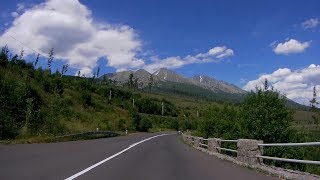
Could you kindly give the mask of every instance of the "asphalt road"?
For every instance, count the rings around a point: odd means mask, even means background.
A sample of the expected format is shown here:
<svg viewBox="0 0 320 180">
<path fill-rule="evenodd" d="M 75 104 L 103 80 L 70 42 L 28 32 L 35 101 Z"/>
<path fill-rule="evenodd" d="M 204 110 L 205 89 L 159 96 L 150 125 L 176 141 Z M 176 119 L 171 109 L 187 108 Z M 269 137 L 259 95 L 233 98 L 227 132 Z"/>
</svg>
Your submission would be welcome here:
<svg viewBox="0 0 320 180">
<path fill-rule="evenodd" d="M 181 179 L 185 180 L 192 179 L 244 179 L 248 180 L 255 179 L 260 179 L 265 180 L 274 178 L 249 169 L 237 166 L 229 162 L 224 161 L 196 150 L 182 143 L 179 135 L 170 135 L 157 137 L 135 145 L 133 144 L 157 134 L 137 134 L 134 135 L 102 139 L 83 141 L 55 143 L 8 145 L 0 145 L 0 180 L 29 179 L 35 180 L 40 179 L 66 179 L 103 160 L 105 161 L 98 166 L 80 175 L 75 179 L 128 179 L 132 180 L 153 179 L 170 180 Z M 107 160 L 104 159 L 118 153 L 116 157 Z M 129 147 L 129 149 L 121 153 L 121 151 Z"/>
</svg>

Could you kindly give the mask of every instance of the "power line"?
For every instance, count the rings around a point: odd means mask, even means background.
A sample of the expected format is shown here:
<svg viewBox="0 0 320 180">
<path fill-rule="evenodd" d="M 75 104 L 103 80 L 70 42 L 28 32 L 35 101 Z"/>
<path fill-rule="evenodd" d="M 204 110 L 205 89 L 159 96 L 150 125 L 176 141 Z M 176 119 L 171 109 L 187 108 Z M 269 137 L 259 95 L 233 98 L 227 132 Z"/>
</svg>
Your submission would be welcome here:
<svg viewBox="0 0 320 180">
<path fill-rule="evenodd" d="M 17 35 L 18 34 L 13 31 L 10 32 L 3 28 L 2 29 L 6 30 L 5 31 L 4 35 L 7 35 L 20 44 L 21 47 L 27 48 L 31 50 L 37 54 L 41 54 L 39 55 L 42 56 L 46 58 L 48 58 L 48 56 L 44 55 L 41 53 L 40 53 L 26 44 L 22 42 L 16 38 L 11 34 L 10 33 L 12 32 Z"/>
</svg>

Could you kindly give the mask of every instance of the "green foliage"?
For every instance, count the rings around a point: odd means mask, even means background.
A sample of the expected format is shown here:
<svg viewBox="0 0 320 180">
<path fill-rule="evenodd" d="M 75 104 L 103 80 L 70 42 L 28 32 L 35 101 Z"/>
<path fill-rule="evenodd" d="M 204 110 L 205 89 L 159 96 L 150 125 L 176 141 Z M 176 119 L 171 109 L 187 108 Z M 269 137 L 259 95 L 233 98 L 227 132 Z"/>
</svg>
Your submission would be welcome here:
<svg viewBox="0 0 320 180">
<path fill-rule="evenodd" d="M 313 97 L 310 101 L 311 107 L 311 111 L 315 112 L 314 113 L 312 116 L 312 118 L 314 122 L 315 125 L 319 126 L 320 124 L 320 112 L 318 108 L 317 109 L 317 105 L 320 103 L 317 101 L 317 95 L 316 88 L 314 85 L 313 90 Z"/>
<path fill-rule="evenodd" d="M 86 91 L 82 91 L 81 96 L 83 103 L 83 105 L 88 106 L 92 106 L 93 104 L 93 102 L 92 97 L 90 92 Z"/>
<path fill-rule="evenodd" d="M 258 139 L 262 140 L 267 143 L 286 142 L 290 142 L 290 136 L 293 132 L 290 128 L 290 126 L 293 121 L 293 112 L 285 106 L 285 97 L 281 96 L 278 92 L 270 90 L 257 89 L 256 92 L 252 92 L 246 97 L 241 109 L 242 121 L 242 128 L 245 132 L 246 138 Z"/>
<path fill-rule="evenodd" d="M 140 129 L 140 125 L 141 117 L 137 111 L 133 110 L 130 111 L 130 112 L 132 120 L 132 125 L 133 129 L 139 131 Z"/>
<path fill-rule="evenodd" d="M 293 120 L 293 114 L 291 110 L 287 108 L 285 104 L 286 100 L 284 96 L 282 96 L 276 91 L 270 89 L 267 81 L 266 80 L 264 89 L 257 88 L 255 92 L 249 93 L 242 104 L 238 109 L 229 104 L 225 104 L 223 107 L 213 106 L 204 111 L 204 115 L 198 125 L 197 135 L 205 137 L 217 137 L 225 139 L 234 139 L 245 138 L 262 140 L 266 143 L 302 142 L 306 141 L 305 134 L 292 129 L 291 127 Z M 305 148 L 289 147 L 268 147 L 264 149 L 264 155 L 278 157 L 298 159 L 302 159 L 306 156 L 307 152 Z M 303 164 L 292 163 L 288 163 L 277 161 L 266 160 L 265 163 L 287 168 L 291 168 L 301 170 L 306 170 L 307 166 Z M 229 149 L 232 145 L 227 144 Z"/>
<path fill-rule="evenodd" d="M 241 131 L 240 123 L 238 117 L 238 112 L 235 107 L 229 104 L 224 104 L 222 107 L 218 106 L 212 106 L 207 109 L 203 112 L 204 116 L 198 124 L 198 134 L 204 137 L 219 137 L 227 139 L 231 139 L 240 137 Z"/>
<path fill-rule="evenodd" d="M 139 125 L 139 130 L 143 132 L 148 132 L 148 130 L 152 128 L 152 120 L 151 122 L 150 118 L 146 117 L 143 117 L 140 122 Z"/>
<path fill-rule="evenodd" d="M 0 139 L 10 139 L 32 137 L 53 136 L 71 133 L 87 131 L 95 129 L 121 131 L 127 130 L 134 131 L 188 130 L 196 130 L 197 135 L 205 137 L 218 137 L 226 139 L 248 138 L 261 139 L 265 142 L 286 142 L 319 141 L 320 134 L 317 126 L 310 128 L 310 133 L 298 133 L 292 129 L 292 113 L 285 105 L 286 99 L 268 87 L 249 93 L 240 107 L 229 103 L 219 104 L 198 100 L 202 98 L 219 101 L 228 95 L 221 93 L 214 96 L 205 89 L 177 83 L 167 84 L 163 87 L 152 86 L 153 93 L 139 92 L 137 88 L 137 79 L 129 78 L 130 88 L 122 88 L 105 78 L 101 81 L 97 79 L 81 77 L 79 72 L 78 77 L 67 76 L 63 75 L 66 71 L 58 72 L 52 74 L 50 70 L 35 69 L 31 63 L 27 63 L 22 59 L 23 53 L 19 56 L 8 57 L 9 51 L 5 46 L 0 53 Z M 292 158 L 305 158 L 312 159 L 320 157 L 320 152 L 314 149 L 294 148 L 265 148 L 265 154 L 273 156 Z M 266 161 L 266 163 L 314 172 L 319 170 L 311 166 L 298 165 L 270 161 Z M 48 68 L 53 59 L 53 49 L 48 62 Z M 193 96 L 197 99 L 184 99 L 183 96 Z M 164 95 L 156 92 L 171 92 Z M 199 93 L 203 95 L 199 98 L 194 95 Z M 132 99 L 135 99 L 135 107 L 132 106 Z M 162 117 L 162 102 L 164 106 L 164 113 Z M 200 117 L 195 114 L 200 110 Z M 184 91 L 189 88 L 193 91 Z M 229 101 L 240 102 L 234 99 Z M 99 70 L 94 76 L 99 75 Z"/>
<path fill-rule="evenodd" d="M 0 54 L 0 67 L 6 67 L 8 63 L 8 55 L 9 51 L 7 46 L 6 46 L 2 48 Z"/>
<path fill-rule="evenodd" d="M 149 98 L 141 98 L 137 100 L 136 99 L 135 103 L 137 107 L 139 112 L 144 113 L 151 114 L 155 114 L 160 115 L 161 113 L 161 103 L 153 100 Z"/>
<path fill-rule="evenodd" d="M 183 131 L 196 129 L 198 125 L 197 121 L 198 123 L 198 121 L 191 119 L 192 118 L 181 117 L 178 122 L 179 122 L 179 126 L 180 130 L 182 130 Z"/>
</svg>

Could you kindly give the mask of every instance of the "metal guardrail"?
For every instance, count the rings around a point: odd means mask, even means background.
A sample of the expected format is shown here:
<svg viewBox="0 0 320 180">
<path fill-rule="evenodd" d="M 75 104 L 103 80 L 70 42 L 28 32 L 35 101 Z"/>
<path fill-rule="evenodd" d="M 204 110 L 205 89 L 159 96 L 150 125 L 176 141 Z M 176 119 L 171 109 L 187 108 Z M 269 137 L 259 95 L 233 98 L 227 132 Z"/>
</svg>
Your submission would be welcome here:
<svg viewBox="0 0 320 180">
<path fill-rule="evenodd" d="M 200 147 L 204 147 L 208 148 L 208 144 L 207 144 L 202 143 L 202 142 L 207 141 L 207 143 L 208 143 L 208 139 L 200 137 L 199 140 L 200 140 L 199 145 Z"/>
<path fill-rule="evenodd" d="M 279 146 L 277 147 L 282 146 L 320 146 L 320 142 L 307 142 L 303 143 L 278 143 L 262 144 L 258 144 L 258 146 L 265 146 L 263 147 L 267 146 L 272 147 Z"/>
<path fill-rule="evenodd" d="M 208 145 L 207 144 L 199 143 L 199 146 L 203 146 L 208 147 Z"/>
<path fill-rule="evenodd" d="M 225 148 L 217 147 L 217 149 L 231 152 L 237 153 L 237 150 L 229 149 Z"/>
<path fill-rule="evenodd" d="M 288 147 L 305 146 L 320 146 L 320 142 L 307 142 L 303 143 L 274 143 L 258 144 L 259 147 Z M 255 156 L 258 158 L 273 160 L 287 162 L 300 163 L 305 164 L 309 164 L 320 165 L 320 161 L 305 160 L 293 159 L 281 158 L 277 157 L 263 156 Z"/>
<path fill-rule="evenodd" d="M 221 139 L 218 141 L 223 142 L 238 142 L 238 140 L 227 140 Z"/>
<path fill-rule="evenodd" d="M 320 165 L 320 161 L 303 160 L 294 159 L 280 158 L 276 157 L 264 156 L 255 156 L 258 158 L 273 160 L 279 161 L 290 162 L 296 163 L 309 164 Z"/>
<path fill-rule="evenodd" d="M 230 152 L 237 153 L 237 150 L 225 148 L 219 147 L 216 148 L 221 151 L 221 150 Z M 237 140 L 230 140 L 220 139 L 217 141 L 224 142 L 233 142 L 237 143 L 239 141 Z"/>
<path fill-rule="evenodd" d="M 258 147 L 288 147 L 307 146 L 320 146 L 320 142 L 307 142 L 303 143 L 272 143 L 258 144 Z M 265 156 L 261 155 L 257 155 L 256 158 L 258 158 L 272 160 L 287 162 L 298 163 L 307 164 L 320 165 L 320 161 L 307 160 L 291 159 L 276 157 Z M 198 146 L 202 148 L 203 147 L 204 147 L 208 148 L 208 144 L 205 144 L 204 141 L 207 141 L 207 143 L 209 139 L 204 139 L 206 138 L 199 137 L 200 142 L 199 142 Z M 237 150 L 219 147 L 215 148 L 218 149 L 220 153 L 220 151 L 227 151 L 229 152 L 238 153 Z M 236 143 L 239 141 L 237 140 L 232 140 L 218 139 L 219 142 L 232 142 Z M 188 136 L 186 137 L 191 138 L 191 142 L 193 143 L 195 142 L 194 138 L 196 138 L 193 136 Z"/>
</svg>

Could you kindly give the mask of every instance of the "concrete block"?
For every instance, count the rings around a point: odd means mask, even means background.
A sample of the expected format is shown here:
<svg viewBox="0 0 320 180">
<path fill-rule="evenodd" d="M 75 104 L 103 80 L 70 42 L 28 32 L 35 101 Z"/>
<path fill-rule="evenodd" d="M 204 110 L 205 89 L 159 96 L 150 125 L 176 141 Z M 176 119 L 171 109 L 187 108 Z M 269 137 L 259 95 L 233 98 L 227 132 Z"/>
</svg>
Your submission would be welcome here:
<svg viewBox="0 0 320 180">
<path fill-rule="evenodd" d="M 237 146 L 237 159 L 242 162 L 252 165 L 255 165 L 263 163 L 261 159 L 256 157 L 257 155 L 261 155 L 263 154 L 263 150 L 258 145 L 258 144 L 262 144 L 264 142 L 260 140 L 246 139 L 238 139 Z"/>
</svg>

